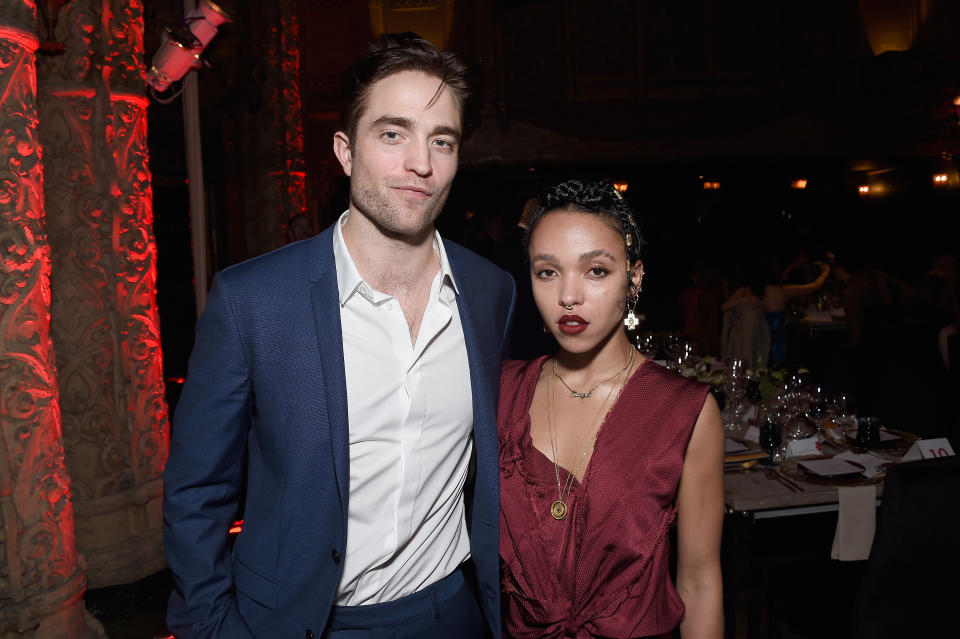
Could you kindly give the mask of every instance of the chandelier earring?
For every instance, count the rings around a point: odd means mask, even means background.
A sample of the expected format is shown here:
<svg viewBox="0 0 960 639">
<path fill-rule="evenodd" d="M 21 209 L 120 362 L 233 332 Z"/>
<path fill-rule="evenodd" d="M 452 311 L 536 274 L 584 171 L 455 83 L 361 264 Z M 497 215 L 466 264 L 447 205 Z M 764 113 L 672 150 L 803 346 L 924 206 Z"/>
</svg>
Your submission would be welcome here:
<svg viewBox="0 0 960 639">
<path fill-rule="evenodd" d="M 623 321 L 628 331 L 634 331 L 640 323 L 640 321 L 635 312 L 638 301 L 640 289 L 637 288 L 633 295 L 626 300 L 627 313 Z"/>
</svg>

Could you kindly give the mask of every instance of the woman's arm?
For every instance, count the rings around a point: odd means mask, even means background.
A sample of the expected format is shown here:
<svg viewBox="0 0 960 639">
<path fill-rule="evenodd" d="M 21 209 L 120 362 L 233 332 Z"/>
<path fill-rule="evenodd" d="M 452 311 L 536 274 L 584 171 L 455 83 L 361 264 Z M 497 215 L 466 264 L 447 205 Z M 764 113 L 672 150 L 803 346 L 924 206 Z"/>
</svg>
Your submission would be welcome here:
<svg viewBox="0 0 960 639">
<path fill-rule="evenodd" d="M 781 287 L 788 299 L 816 292 L 823 286 L 830 272 L 829 266 L 825 264 L 821 264 L 821 274 L 812 282 L 806 284 L 796 285 L 784 285 Z"/>
<path fill-rule="evenodd" d="M 723 449 L 724 433 L 718 406 L 709 393 L 693 431 L 684 462 L 678 493 L 678 557 L 677 590 L 687 609 L 680 627 L 682 639 L 719 639 L 723 637 L 723 608 L 720 548 L 723 517 Z"/>
</svg>

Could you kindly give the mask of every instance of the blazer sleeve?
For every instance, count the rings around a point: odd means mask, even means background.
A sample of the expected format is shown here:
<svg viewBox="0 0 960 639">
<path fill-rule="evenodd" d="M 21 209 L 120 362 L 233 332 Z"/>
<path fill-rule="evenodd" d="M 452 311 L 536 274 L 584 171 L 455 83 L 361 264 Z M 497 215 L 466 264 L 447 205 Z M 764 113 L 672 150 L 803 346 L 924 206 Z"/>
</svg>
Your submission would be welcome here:
<svg viewBox="0 0 960 639">
<path fill-rule="evenodd" d="M 189 360 L 189 372 L 176 412 L 171 435 L 170 454 L 165 468 L 163 509 L 166 558 L 174 576 L 175 587 L 169 601 L 167 619 L 168 626 L 178 639 L 253 638 L 252 634 L 239 613 L 235 596 L 229 530 L 239 510 L 247 438 L 254 405 L 251 371 L 224 277 L 218 274 L 214 279 L 207 307 L 197 325 L 194 349 Z"/>
</svg>

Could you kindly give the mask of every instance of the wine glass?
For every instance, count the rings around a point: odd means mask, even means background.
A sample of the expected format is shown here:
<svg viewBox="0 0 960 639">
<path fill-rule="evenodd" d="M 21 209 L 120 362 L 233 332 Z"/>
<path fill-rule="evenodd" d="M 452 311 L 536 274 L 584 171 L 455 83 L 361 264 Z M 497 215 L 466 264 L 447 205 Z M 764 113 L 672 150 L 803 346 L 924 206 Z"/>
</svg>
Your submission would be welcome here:
<svg viewBox="0 0 960 639">
<path fill-rule="evenodd" d="M 768 456 L 771 461 L 779 461 L 781 456 L 780 450 L 780 446 L 782 442 L 782 435 L 783 425 L 779 418 L 779 414 L 775 411 L 766 411 L 760 425 L 759 443 Z"/>
<path fill-rule="evenodd" d="M 823 423 L 826 418 L 828 411 L 822 386 L 816 385 L 807 392 L 807 415 L 816 425 L 818 429 L 822 427 Z"/>
<path fill-rule="evenodd" d="M 654 334 L 651 332 L 645 332 L 640 335 L 638 339 L 638 348 L 643 355 L 649 358 L 655 358 L 657 351 L 656 340 Z"/>
</svg>

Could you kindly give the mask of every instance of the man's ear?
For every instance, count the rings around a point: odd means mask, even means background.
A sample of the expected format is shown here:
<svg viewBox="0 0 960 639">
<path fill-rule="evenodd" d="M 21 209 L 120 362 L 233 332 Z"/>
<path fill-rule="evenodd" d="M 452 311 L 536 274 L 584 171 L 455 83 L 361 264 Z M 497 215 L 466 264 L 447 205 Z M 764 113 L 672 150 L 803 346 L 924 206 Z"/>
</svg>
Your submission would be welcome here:
<svg viewBox="0 0 960 639">
<path fill-rule="evenodd" d="M 352 152 L 347 134 L 342 131 L 338 131 L 334 134 L 333 141 L 333 149 L 334 153 L 341 165 L 346 176 L 350 178 L 352 169 Z"/>
</svg>

